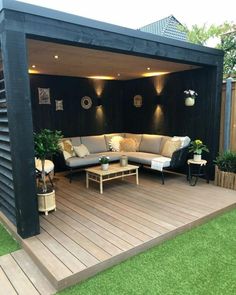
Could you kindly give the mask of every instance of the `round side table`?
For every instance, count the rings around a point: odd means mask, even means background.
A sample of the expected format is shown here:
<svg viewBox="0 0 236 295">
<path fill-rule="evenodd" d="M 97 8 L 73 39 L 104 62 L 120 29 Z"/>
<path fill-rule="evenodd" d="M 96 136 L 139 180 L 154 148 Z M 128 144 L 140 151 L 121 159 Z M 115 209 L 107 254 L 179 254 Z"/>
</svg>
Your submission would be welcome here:
<svg viewBox="0 0 236 295">
<path fill-rule="evenodd" d="M 207 183 L 209 183 L 209 180 L 207 170 L 207 161 L 202 159 L 203 160 L 197 161 L 192 160 L 194 159 L 190 159 L 187 161 L 188 167 L 188 171 L 187 180 L 188 180 L 190 185 L 194 187 L 197 183 L 199 177 L 204 176 L 206 179 Z"/>
</svg>

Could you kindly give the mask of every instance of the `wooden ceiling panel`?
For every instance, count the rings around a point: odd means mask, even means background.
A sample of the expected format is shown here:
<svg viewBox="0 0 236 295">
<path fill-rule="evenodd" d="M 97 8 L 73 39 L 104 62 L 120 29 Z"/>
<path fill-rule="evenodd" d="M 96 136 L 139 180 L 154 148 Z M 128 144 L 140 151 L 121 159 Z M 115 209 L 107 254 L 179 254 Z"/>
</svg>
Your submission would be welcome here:
<svg viewBox="0 0 236 295">
<path fill-rule="evenodd" d="M 128 80 L 143 77 L 144 73 L 155 72 L 162 72 L 167 73 L 182 71 L 197 68 L 196 66 L 165 61 L 131 55 L 104 51 L 61 44 L 29 39 L 27 41 L 28 49 L 29 70 L 33 73 L 79 77 L 106 76 L 121 80 Z M 53 58 L 58 54 L 58 59 Z M 35 64 L 35 68 L 31 67 Z M 150 70 L 146 70 L 149 66 Z"/>
</svg>

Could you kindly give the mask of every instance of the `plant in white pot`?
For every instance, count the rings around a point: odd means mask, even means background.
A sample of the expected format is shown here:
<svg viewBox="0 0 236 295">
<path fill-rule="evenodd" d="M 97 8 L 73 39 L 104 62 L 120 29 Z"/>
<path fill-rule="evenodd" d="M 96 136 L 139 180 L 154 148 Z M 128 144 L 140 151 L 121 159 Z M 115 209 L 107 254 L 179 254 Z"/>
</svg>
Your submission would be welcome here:
<svg viewBox="0 0 236 295">
<path fill-rule="evenodd" d="M 190 142 L 189 148 L 189 152 L 193 152 L 193 157 L 194 161 L 199 161 L 201 160 L 201 156 L 203 151 L 208 152 L 209 152 L 209 150 L 205 144 L 203 144 L 203 143 L 200 139 L 196 139 L 196 140 Z"/>
<path fill-rule="evenodd" d="M 198 93 L 193 90 L 189 89 L 190 90 L 186 90 L 184 91 L 185 97 L 185 105 L 188 106 L 193 106 L 195 103 L 195 99 L 198 95 Z"/>
<path fill-rule="evenodd" d="M 101 169 L 105 171 L 106 170 L 108 170 L 109 166 L 109 162 L 110 158 L 107 156 L 104 155 L 100 157 L 99 160 L 99 161 L 101 165 Z"/>
<path fill-rule="evenodd" d="M 38 186 L 38 194 L 37 192 L 38 199 L 38 203 L 39 211 L 43 212 L 47 215 L 48 211 L 56 209 L 55 200 L 55 192 L 53 187 L 47 185 L 46 179 L 45 162 L 47 158 L 51 158 L 54 155 L 60 152 L 61 148 L 60 147 L 59 142 L 62 136 L 60 131 L 52 131 L 47 129 L 43 129 L 38 133 L 34 133 L 34 137 L 35 155 L 41 162 L 41 174 L 40 172 L 41 180 L 41 186 Z"/>
</svg>

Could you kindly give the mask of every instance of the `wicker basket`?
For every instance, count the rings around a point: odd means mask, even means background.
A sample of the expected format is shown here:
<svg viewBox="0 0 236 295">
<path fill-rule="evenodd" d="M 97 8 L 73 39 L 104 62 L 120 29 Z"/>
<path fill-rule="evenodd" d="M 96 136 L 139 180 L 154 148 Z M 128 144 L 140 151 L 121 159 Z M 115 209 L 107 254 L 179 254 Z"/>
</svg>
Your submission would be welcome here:
<svg viewBox="0 0 236 295">
<path fill-rule="evenodd" d="M 236 173 L 228 172 L 221 171 L 218 167 L 217 165 L 215 168 L 215 185 L 230 189 L 236 190 Z"/>
<path fill-rule="evenodd" d="M 45 212 L 45 216 L 46 214 L 47 216 L 49 211 L 54 210 L 56 211 L 55 192 L 55 190 L 51 191 L 53 192 L 47 193 L 39 193 L 37 194 L 38 200 L 38 210 L 41 212 Z"/>
</svg>

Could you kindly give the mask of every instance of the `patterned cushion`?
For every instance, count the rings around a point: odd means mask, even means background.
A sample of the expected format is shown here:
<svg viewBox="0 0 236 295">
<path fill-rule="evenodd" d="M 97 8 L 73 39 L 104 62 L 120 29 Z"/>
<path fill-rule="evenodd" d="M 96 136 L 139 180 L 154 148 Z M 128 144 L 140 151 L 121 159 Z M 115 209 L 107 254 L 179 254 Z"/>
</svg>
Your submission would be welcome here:
<svg viewBox="0 0 236 295">
<path fill-rule="evenodd" d="M 137 145 L 138 147 L 137 141 L 133 138 L 125 138 L 120 141 L 120 151 L 127 152 L 136 152 L 137 150 Z"/>
<path fill-rule="evenodd" d="M 113 136 L 110 141 L 109 144 L 111 150 L 114 151 L 120 151 L 120 141 L 124 139 L 123 138 L 122 136 Z"/>
<path fill-rule="evenodd" d="M 125 137 L 127 138 L 131 138 L 136 140 L 137 144 L 137 148 L 136 151 L 139 151 L 140 144 L 142 139 L 142 134 L 127 133 L 125 133 Z"/>
<path fill-rule="evenodd" d="M 80 146 L 75 146 L 73 147 L 76 155 L 81 158 L 82 158 L 89 155 L 90 153 L 86 146 L 82 144 L 78 145 Z"/>
<path fill-rule="evenodd" d="M 75 153 L 70 139 L 65 139 L 60 142 L 60 146 L 62 150 L 65 161 L 66 160 L 71 157 L 75 156 Z"/>
<path fill-rule="evenodd" d="M 174 141 L 172 140 L 167 140 L 164 145 L 162 150 L 162 154 L 164 157 L 168 157 L 171 158 L 173 153 L 178 149 L 181 147 L 181 141 L 179 140 Z"/>
<path fill-rule="evenodd" d="M 124 137 L 124 133 L 109 133 L 111 134 L 106 134 L 104 135 L 107 147 L 108 152 L 110 149 L 110 142 L 112 138 L 112 137 L 117 136 L 119 136 Z"/>
</svg>

